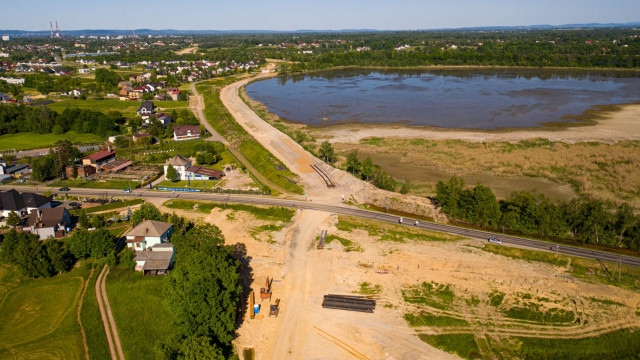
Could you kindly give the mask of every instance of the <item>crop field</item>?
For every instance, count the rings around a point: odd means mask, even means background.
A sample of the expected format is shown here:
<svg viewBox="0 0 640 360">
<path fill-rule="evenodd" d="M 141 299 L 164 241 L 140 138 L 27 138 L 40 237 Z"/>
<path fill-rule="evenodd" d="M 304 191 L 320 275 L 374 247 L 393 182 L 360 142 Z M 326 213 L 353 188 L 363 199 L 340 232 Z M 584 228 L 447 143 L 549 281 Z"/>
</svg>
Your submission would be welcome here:
<svg viewBox="0 0 640 360">
<path fill-rule="evenodd" d="M 156 359 L 154 348 L 158 342 L 162 342 L 173 334 L 172 326 L 176 318 L 164 307 L 162 291 L 163 276 L 151 276 L 145 277 L 139 272 L 131 272 L 119 269 L 112 269 L 106 281 L 106 288 L 115 321 L 125 357 L 129 359 Z"/>
<path fill-rule="evenodd" d="M 67 273 L 47 279 L 27 279 L 18 274 L 12 267 L 2 266 L 0 270 L 0 359 L 25 359 L 29 358 L 50 359 L 80 359 L 84 357 L 84 353 L 80 329 L 76 316 L 77 307 L 84 283 L 89 274 L 89 269 L 79 268 Z"/>
<path fill-rule="evenodd" d="M 55 145 L 56 142 L 60 140 L 68 140 L 75 144 L 90 144 L 102 142 L 104 139 L 98 135 L 87 133 L 76 133 L 72 131 L 62 134 L 36 134 L 28 132 L 8 134 L 0 136 L 0 150 L 24 150 L 29 149 L 44 148 Z"/>
</svg>

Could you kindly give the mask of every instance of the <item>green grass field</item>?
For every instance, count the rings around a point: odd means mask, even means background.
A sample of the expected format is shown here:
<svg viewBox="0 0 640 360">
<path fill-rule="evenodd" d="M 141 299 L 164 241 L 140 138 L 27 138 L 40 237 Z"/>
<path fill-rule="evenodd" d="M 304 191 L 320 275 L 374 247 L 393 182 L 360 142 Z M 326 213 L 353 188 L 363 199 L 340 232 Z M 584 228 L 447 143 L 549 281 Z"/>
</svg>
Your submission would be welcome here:
<svg viewBox="0 0 640 360">
<path fill-rule="evenodd" d="M 161 182 L 161 183 L 157 185 L 158 187 L 181 188 L 204 189 L 205 187 L 210 190 L 214 185 L 220 182 L 220 180 L 195 180 L 189 181 L 185 180 L 177 181 L 173 182 L 168 180 L 166 180 Z"/>
<path fill-rule="evenodd" d="M 154 348 L 158 342 L 163 341 L 174 333 L 172 328 L 175 317 L 164 307 L 163 302 L 162 290 L 163 276 L 149 276 L 145 277 L 139 272 L 131 272 L 119 269 L 112 269 L 107 278 L 106 287 L 107 292 L 121 342 L 125 358 L 130 359 L 156 359 Z"/>
<path fill-rule="evenodd" d="M 89 270 L 83 267 L 74 270 L 48 279 L 29 279 L 22 277 L 13 267 L 1 266 L 0 271 L 0 359 L 27 359 L 31 358 L 46 359 L 79 359 L 84 358 L 84 353 L 80 329 L 77 319 L 77 306 L 83 287 L 84 282 L 89 274 Z"/>
<path fill-rule="evenodd" d="M 120 111 L 125 116 L 135 116 L 137 110 L 140 105 L 140 101 L 99 100 L 81 100 L 71 99 L 69 100 L 63 100 L 47 105 L 51 109 L 59 113 L 63 112 L 67 108 L 71 108 L 88 109 L 105 113 L 113 110 Z M 157 111 L 166 111 L 170 112 L 174 109 L 188 109 L 188 103 L 185 101 L 153 101 L 154 105 L 162 110 Z"/>
<path fill-rule="evenodd" d="M 102 267 L 101 265 L 97 264 L 92 276 L 89 281 L 87 289 L 84 296 L 81 314 L 81 319 L 88 347 L 90 359 L 110 359 L 110 353 L 106 336 L 95 292 L 95 284 Z"/>
<path fill-rule="evenodd" d="M 20 150 L 40 148 L 45 148 L 53 145 L 60 140 L 68 140 L 75 144 L 89 144 L 103 142 L 106 139 L 94 134 L 79 134 L 71 131 L 66 133 L 58 135 L 54 134 L 36 134 L 29 132 L 10 134 L 0 136 L 0 150 Z"/>
<path fill-rule="evenodd" d="M 139 183 L 134 181 L 121 180 L 103 181 L 96 181 L 74 180 L 61 180 L 50 185 L 56 187 L 84 188 L 107 189 L 128 189 L 131 185 L 131 189 L 135 189 Z"/>
</svg>

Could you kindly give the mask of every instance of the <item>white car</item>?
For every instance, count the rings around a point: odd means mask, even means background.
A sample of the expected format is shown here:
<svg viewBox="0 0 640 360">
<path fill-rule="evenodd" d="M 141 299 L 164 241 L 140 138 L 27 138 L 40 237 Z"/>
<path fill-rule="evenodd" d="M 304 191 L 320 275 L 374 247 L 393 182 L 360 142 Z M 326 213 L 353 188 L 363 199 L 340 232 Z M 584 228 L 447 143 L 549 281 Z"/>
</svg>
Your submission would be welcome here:
<svg viewBox="0 0 640 360">
<path fill-rule="evenodd" d="M 496 238 L 490 238 L 487 240 L 491 243 L 500 244 L 502 244 L 502 241 Z"/>
</svg>

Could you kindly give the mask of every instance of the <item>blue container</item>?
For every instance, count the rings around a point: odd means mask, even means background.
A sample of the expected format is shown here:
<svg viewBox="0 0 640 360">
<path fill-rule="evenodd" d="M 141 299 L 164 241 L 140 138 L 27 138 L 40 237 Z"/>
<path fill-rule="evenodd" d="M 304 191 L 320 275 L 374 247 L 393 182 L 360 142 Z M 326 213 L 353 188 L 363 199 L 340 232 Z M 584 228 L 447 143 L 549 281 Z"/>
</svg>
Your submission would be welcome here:
<svg viewBox="0 0 640 360">
<path fill-rule="evenodd" d="M 254 307 L 254 313 L 257 314 L 258 314 L 260 309 L 260 305 L 259 304 L 255 304 Z"/>
</svg>

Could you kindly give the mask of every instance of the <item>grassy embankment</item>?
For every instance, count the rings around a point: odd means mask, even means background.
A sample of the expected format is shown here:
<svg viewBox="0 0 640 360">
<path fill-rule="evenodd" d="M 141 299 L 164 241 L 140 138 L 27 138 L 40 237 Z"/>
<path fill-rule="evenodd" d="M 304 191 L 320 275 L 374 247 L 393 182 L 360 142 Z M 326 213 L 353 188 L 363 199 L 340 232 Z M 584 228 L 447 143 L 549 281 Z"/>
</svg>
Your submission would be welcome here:
<svg viewBox="0 0 640 360">
<path fill-rule="evenodd" d="M 285 167 L 283 163 L 270 153 L 252 137 L 239 125 L 223 105 L 220 99 L 220 86 L 216 86 L 209 83 L 197 84 L 198 92 L 203 96 L 205 105 L 204 113 L 207 119 L 214 129 L 230 142 L 230 144 L 246 157 L 246 158 L 257 171 L 276 185 L 291 193 L 302 194 L 303 190 L 302 186 L 290 182 L 286 178 L 296 181 L 298 177 Z M 276 166 L 286 169 L 277 171 Z"/>
<path fill-rule="evenodd" d="M 609 272 L 603 269 L 599 262 L 596 260 L 581 258 L 547 252 L 537 251 L 489 244 L 485 244 L 482 250 L 515 259 L 521 259 L 530 262 L 539 262 L 567 268 L 568 275 L 576 277 L 589 282 L 594 282 L 607 284 L 624 288 L 636 292 L 640 292 L 640 268 L 624 265 L 619 268 L 617 264 L 603 262 Z"/>
<path fill-rule="evenodd" d="M 507 197 L 512 190 L 537 190 L 553 199 L 566 200 L 572 196 L 561 185 L 569 185 L 576 193 L 618 202 L 626 201 L 636 205 L 640 204 L 640 193 L 635 179 L 640 178 L 640 169 L 637 165 L 640 161 L 640 141 L 626 141 L 613 144 L 586 142 L 571 144 L 540 139 L 523 140 L 517 143 L 501 142 L 485 142 L 481 143 L 458 140 L 392 139 L 373 137 L 361 140 L 360 144 L 337 144 L 338 150 L 344 153 L 357 148 L 361 156 L 370 156 L 374 162 L 397 178 L 401 176 L 413 182 L 412 192 L 419 194 L 434 194 L 437 180 L 445 180 L 454 175 L 463 176 L 471 186 L 479 181 L 495 190 L 499 197 Z"/>
<path fill-rule="evenodd" d="M 226 209 L 230 209 L 234 211 L 241 211 L 249 213 L 259 220 L 268 221 L 280 221 L 286 223 L 290 222 L 295 214 L 295 210 L 281 207 L 266 207 L 237 204 L 229 204 L 223 205 L 219 203 L 187 200 L 168 200 L 162 205 L 171 209 L 176 209 L 192 211 L 196 211 L 207 214 L 214 208 Z M 193 208 L 197 205 L 197 209 Z"/>
<path fill-rule="evenodd" d="M 77 308 L 84 284 L 91 270 L 85 267 L 77 268 L 69 272 L 46 279 L 28 279 L 20 275 L 14 267 L 2 265 L 0 269 L 0 358 L 22 359 L 31 358 L 79 359 L 84 358 L 84 353 L 80 328 L 77 319 Z"/>
<path fill-rule="evenodd" d="M 57 135 L 55 134 L 36 134 L 29 132 L 10 134 L 0 136 L 0 150 L 22 150 L 44 148 L 54 146 L 57 141 L 64 140 L 68 140 L 75 144 L 92 144 L 104 141 L 105 139 L 97 135 L 88 133 L 76 133 L 71 131 L 66 133 Z"/>
<path fill-rule="evenodd" d="M 139 272 L 132 272 L 120 269 L 111 269 L 106 282 L 106 288 L 115 321 L 125 357 L 129 359 L 156 359 L 154 347 L 158 343 L 164 341 L 173 334 L 174 315 L 164 307 L 162 292 L 163 276 L 151 276 L 145 277 Z"/>
<path fill-rule="evenodd" d="M 415 241 L 455 241 L 465 239 L 460 236 L 441 233 L 416 228 L 364 219 L 341 215 L 339 215 L 338 220 L 337 229 L 348 233 L 358 229 L 366 231 L 370 236 L 374 237 L 376 241 L 405 242 L 408 240 Z"/>
<path fill-rule="evenodd" d="M 135 189 L 140 183 L 135 181 L 119 180 L 99 181 L 77 180 L 60 180 L 50 185 L 56 187 L 83 188 L 108 189 L 128 189 L 131 185 L 131 189 Z"/>
<path fill-rule="evenodd" d="M 51 109 L 59 113 L 63 112 L 67 108 L 71 108 L 88 109 L 105 113 L 111 111 L 117 111 L 121 112 L 123 116 L 136 116 L 136 111 L 140 105 L 140 101 L 99 100 L 84 100 L 71 99 L 67 100 L 63 100 L 47 105 Z M 189 108 L 187 101 L 153 101 L 156 108 L 160 108 L 157 112 L 170 112 L 175 109 L 177 111 Z"/>
<path fill-rule="evenodd" d="M 72 215 L 78 215 L 83 212 L 87 214 L 109 210 L 118 209 L 124 208 L 128 206 L 132 206 L 140 204 L 144 202 L 144 199 L 132 199 L 123 201 L 108 203 L 104 205 L 96 206 L 83 209 L 71 210 Z"/>
</svg>

